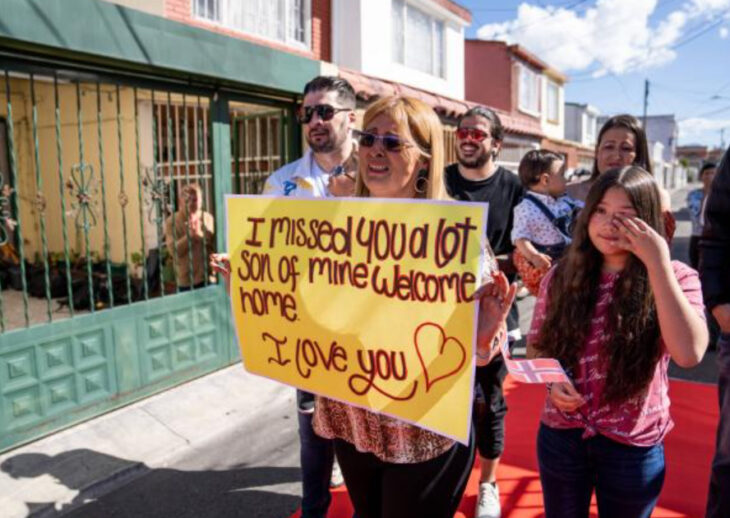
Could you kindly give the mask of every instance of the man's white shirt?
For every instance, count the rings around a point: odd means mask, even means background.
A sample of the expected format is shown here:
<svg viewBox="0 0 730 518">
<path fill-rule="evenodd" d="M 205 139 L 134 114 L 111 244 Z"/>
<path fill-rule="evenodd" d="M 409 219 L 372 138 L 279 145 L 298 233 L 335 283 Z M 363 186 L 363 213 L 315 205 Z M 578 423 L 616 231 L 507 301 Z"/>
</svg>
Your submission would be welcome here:
<svg viewBox="0 0 730 518">
<path fill-rule="evenodd" d="M 315 161 L 313 152 L 309 149 L 305 153 L 303 157 L 282 167 L 269 176 L 265 183 L 262 194 L 296 197 L 332 197 L 327 187 L 329 178 L 329 174 L 322 170 Z"/>
</svg>

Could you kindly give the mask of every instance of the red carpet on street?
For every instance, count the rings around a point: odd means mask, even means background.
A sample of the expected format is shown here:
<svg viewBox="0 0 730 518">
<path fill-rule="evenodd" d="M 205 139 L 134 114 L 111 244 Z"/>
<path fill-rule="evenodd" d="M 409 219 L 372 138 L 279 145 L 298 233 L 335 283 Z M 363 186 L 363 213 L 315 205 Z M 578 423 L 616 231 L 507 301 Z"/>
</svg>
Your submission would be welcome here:
<svg viewBox="0 0 730 518">
<path fill-rule="evenodd" d="M 652 518 L 702 518 L 704 512 L 718 417 L 717 386 L 676 380 L 672 380 L 670 390 L 671 410 L 676 426 L 670 433 L 665 444 L 667 471 L 666 482 Z M 540 413 L 545 395 L 545 386 L 514 383 L 508 376 L 504 386 L 510 410 L 507 415 L 506 448 L 498 473 L 503 518 L 536 518 L 544 516 L 537 464 L 535 443 Z M 474 468 L 456 518 L 473 518 L 478 492 L 479 470 L 477 462 Z M 345 488 L 335 490 L 328 518 L 352 518 L 353 510 Z M 594 505 L 590 516 L 597 517 L 597 511 Z M 298 510 L 291 518 L 299 518 Z"/>
</svg>

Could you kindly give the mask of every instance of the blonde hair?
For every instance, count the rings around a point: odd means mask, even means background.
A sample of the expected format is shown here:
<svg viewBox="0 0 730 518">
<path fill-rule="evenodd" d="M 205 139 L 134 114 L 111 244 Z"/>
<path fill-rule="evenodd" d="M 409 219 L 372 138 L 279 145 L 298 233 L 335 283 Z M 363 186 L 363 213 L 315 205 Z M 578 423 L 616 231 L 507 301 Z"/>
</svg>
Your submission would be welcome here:
<svg viewBox="0 0 730 518">
<path fill-rule="evenodd" d="M 429 157 L 428 182 L 427 188 L 423 194 L 415 193 L 414 198 L 437 199 L 449 199 L 445 189 L 443 180 L 444 156 L 443 129 L 438 117 L 430 106 L 416 98 L 397 96 L 383 97 L 370 105 L 364 115 L 362 128 L 366 128 L 378 115 L 387 115 L 395 122 L 399 135 L 414 143 L 422 155 Z M 364 175 L 362 169 L 356 180 L 355 195 L 361 197 L 369 197 L 370 193 L 362 179 Z M 360 168 L 365 167 L 361 161 Z"/>
</svg>

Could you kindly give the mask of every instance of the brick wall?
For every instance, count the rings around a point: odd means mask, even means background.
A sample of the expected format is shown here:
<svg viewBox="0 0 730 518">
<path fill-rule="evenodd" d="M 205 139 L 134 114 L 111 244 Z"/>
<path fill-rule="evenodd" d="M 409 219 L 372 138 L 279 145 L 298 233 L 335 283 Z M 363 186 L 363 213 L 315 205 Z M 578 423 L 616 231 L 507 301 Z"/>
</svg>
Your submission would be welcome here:
<svg viewBox="0 0 730 518">
<path fill-rule="evenodd" d="M 216 24 L 194 18 L 192 0 L 165 0 L 165 17 L 171 20 L 241 39 L 291 53 L 318 60 L 331 61 L 331 4 L 332 0 L 311 0 L 312 8 L 311 25 L 311 47 L 309 51 L 296 48 L 253 35 L 222 27 Z"/>
<path fill-rule="evenodd" d="M 337 0 L 312 0 L 312 51 L 315 58 L 324 61 L 330 62 L 332 58 L 331 39 L 332 29 L 331 2 Z"/>
</svg>

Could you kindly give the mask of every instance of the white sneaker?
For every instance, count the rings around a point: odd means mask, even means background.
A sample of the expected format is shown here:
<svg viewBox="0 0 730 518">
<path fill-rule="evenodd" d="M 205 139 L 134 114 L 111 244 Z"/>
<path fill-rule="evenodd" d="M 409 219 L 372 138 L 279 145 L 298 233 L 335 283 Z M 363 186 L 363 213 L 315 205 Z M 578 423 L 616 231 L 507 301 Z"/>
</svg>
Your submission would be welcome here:
<svg viewBox="0 0 730 518">
<path fill-rule="evenodd" d="M 494 483 L 481 483 L 479 490 L 479 497 L 476 511 L 475 518 L 501 518 L 501 510 L 498 486 Z"/>
<path fill-rule="evenodd" d="M 330 483 L 330 488 L 336 488 L 344 484 L 344 478 L 336 458 L 333 466 Z"/>
</svg>

